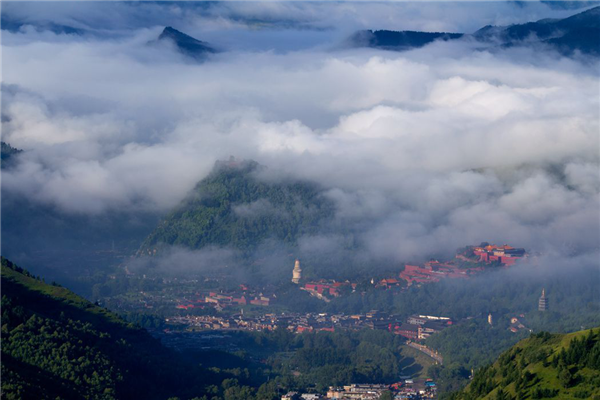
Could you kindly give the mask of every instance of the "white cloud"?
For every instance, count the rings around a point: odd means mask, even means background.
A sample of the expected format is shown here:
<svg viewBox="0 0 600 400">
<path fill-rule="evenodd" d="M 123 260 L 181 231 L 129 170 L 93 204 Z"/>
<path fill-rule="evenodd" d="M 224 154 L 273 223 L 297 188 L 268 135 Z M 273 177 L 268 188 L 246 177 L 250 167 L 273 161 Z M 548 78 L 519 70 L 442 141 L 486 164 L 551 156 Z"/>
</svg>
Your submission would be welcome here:
<svg viewBox="0 0 600 400">
<path fill-rule="evenodd" d="M 569 236 L 568 248 L 597 252 L 599 128 L 598 77 L 594 67 L 548 54 L 513 49 L 492 54 L 474 51 L 472 43 L 441 43 L 404 53 L 360 49 L 332 51 L 319 44 L 299 51 L 234 51 L 217 55 L 205 64 L 190 63 L 172 50 L 144 45 L 159 34 L 160 27 L 141 28 L 119 38 L 55 38 L 31 32 L 3 35 L 4 82 L 16 86 L 4 88 L 3 139 L 27 150 L 20 165 L 3 173 L 3 188 L 72 213 L 99 213 L 116 209 L 165 211 L 177 204 L 200 179 L 207 175 L 214 161 L 232 156 L 255 159 L 277 173 L 321 182 L 338 207 L 337 222 L 360 228 L 361 240 L 374 255 L 398 258 L 420 257 L 433 248 L 451 250 L 460 245 L 487 240 L 539 247 L 563 246 L 563 235 Z M 333 23 L 351 15 L 349 26 L 372 24 L 373 16 L 358 17 L 359 4 L 343 4 L 327 23 Z M 278 21 L 294 7 L 276 4 L 254 11 Z M 380 16 L 390 5 L 376 5 L 369 11 Z M 317 239 L 307 237 L 303 246 L 314 248 Z M 326 236 L 325 242 L 335 247 L 340 238 Z M 241 6 L 235 12 L 250 15 L 252 10 Z M 305 20 L 319 19 L 306 8 Z M 432 21 L 430 13 L 416 14 L 423 20 Z M 435 17 L 430 24 L 449 29 Z M 238 212 L 255 212 L 256 204 Z M 278 32 L 261 33 L 274 39 Z M 230 25 L 220 31 L 226 36 Z"/>
</svg>

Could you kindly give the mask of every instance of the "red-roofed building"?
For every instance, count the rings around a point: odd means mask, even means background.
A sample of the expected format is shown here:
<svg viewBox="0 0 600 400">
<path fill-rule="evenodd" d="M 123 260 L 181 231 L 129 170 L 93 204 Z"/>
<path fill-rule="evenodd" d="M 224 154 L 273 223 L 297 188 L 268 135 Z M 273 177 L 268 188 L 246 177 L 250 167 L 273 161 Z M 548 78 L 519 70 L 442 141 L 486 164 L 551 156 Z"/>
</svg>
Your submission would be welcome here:
<svg viewBox="0 0 600 400">
<path fill-rule="evenodd" d="M 507 245 L 498 246 L 494 245 L 488 245 L 484 247 L 477 247 L 473 248 L 473 254 L 478 257 L 478 261 L 487 263 L 494 262 L 498 262 L 502 265 L 506 266 L 510 266 L 515 264 L 517 260 L 526 256 L 525 250 L 521 248 L 517 248 Z"/>
<path fill-rule="evenodd" d="M 411 340 L 418 340 L 419 334 L 419 327 L 418 325 L 406 324 L 401 324 L 403 325 L 397 327 L 397 329 L 394 329 L 394 333 L 398 334 L 407 338 Z"/>
<path fill-rule="evenodd" d="M 325 327 L 319 328 L 316 330 L 321 331 L 334 332 L 335 330 L 336 329 L 332 326 L 330 327 Z"/>
<path fill-rule="evenodd" d="M 262 296 L 260 297 L 258 297 L 252 300 L 250 300 L 250 304 L 255 305 L 265 306 L 269 306 L 270 304 L 270 298 Z"/>
</svg>

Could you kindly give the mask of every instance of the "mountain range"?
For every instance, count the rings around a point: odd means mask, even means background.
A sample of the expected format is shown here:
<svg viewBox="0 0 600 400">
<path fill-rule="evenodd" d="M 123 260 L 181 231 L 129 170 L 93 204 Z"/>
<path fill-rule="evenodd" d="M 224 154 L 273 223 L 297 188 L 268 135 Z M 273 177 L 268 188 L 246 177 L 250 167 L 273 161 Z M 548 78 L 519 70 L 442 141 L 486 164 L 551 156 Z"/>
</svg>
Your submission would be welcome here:
<svg viewBox="0 0 600 400">
<path fill-rule="evenodd" d="M 353 34 L 345 43 L 351 47 L 366 47 L 397 51 L 402 51 L 422 47 L 435 41 L 473 40 L 485 48 L 505 48 L 523 46 L 541 46 L 547 49 L 552 49 L 567 57 L 579 53 L 596 57 L 600 56 L 600 5 L 564 19 L 544 19 L 532 22 L 507 26 L 485 26 L 471 34 L 463 33 L 382 30 L 361 30 Z M 184 33 L 167 25 L 157 38 L 149 43 L 172 43 L 180 53 L 197 60 L 204 60 L 207 55 L 219 52 L 214 46 Z M 80 35 L 93 34 L 88 30 L 55 23 L 50 21 L 24 22 L 2 14 L 2 29 L 17 33 L 24 25 L 30 25 L 39 31 L 49 31 L 59 34 Z"/>
<path fill-rule="evenodd" d="M 457 33 L 375 30 L 365 30 L 356 32 L 349 40 L 350 45 L 354 47 L 368 47 L 399 51 L 422 47 L 432 42 L 441 40 L 446 41 L 464 39 L 470 39 L 487 46 L 504 48 L 522 46 L 542 46 L 553 49 L 566 56 L 571 56 L 577 52 L 593 56 L 600 56 L 600 7 L 596 7 L 567 18 L 561 19 L 544 19 L 534 22 L 504 26 L 486 26 L 471 34 Z"/>
</svg>

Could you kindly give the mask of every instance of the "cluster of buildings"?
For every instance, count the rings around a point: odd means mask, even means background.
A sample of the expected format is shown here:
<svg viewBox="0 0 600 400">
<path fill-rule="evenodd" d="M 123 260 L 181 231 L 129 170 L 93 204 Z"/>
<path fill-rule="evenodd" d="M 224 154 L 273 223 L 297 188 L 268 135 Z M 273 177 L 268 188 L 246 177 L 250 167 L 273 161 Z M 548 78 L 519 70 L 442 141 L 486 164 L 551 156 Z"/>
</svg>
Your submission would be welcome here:
<svg viewBox="0 0 600 400">
<path fill-rule="evenodd" d="M 524 329 L 531 331 L 531 329 L 527 328 L 521 321 L 518 317 L 511 317 L 510 322 L 510 324 L 508 328 L 511 332 L 516 333 Z M 522 314 L 518 316 L 522 318 L 523 318 L 525 314 Z"/>
<path fill-rule="evenodd" d="M 526 314 L 519 314 L 518 317 L 514 316 L 510 318 L 510 323 L 507 329 L 511 331 L 512 333 L 516 333 L 522 330 L 526 330 L 530 332 L 533 330 L 522 324 Z M 545 289 L 542 289 L 541 295 L 538 301 L 538 311 L 544 312 L 548 311 L 549 307 L 549 302 L 546 296 Z M 488 314 L 488 325 L 494 325 L 494 319 L 492 313 Z"/>
<path fill-rule="evenodd" d="M 484 270 L 484 264 L 497 264 L 503 266 L 515 265 L 516 261 L 527 256 L 525 249 L 517 248 L 507 245 L 498 246 L 484 242 L 477 246 L 468 246 L 462 251 L 457 253 L 454 260 L 442 262 L 433 259 L 421 266 L 417 265 L 405 264 L 404 269 L 399 275 L 399 279 L 393 278 L 383 279 L 376 283 L 374 279 L 370 280 L 375 287 L 387 289 L 398 287 L 402 288 L 417 284 L 437 282 L 444 278 L 467 278 Z M 353 292 L 356 288 L 357 283 L 328 281 L 309 282 L 301 285 L 302 271 L 299 260 L 295 260 L 294 268 L 292 272 L 292 282 L 313 296 L 328 302 L 331 297 L 338 297 L 343 286 L 350 286 Z"/>
<path fill-rule="evenodd" d="M 281 397 L 282 400 L 321 400 L 326 399 L 326 397 L 320 394 L 306 393 L 303 394 L 298 392 L 292 392 L 289 392 Z"/>
<path fill-rule="evenodd" d="M 327 393 L 327 398 L 331 399 L 366 400 L 379 399 L 383 393 L 389 391 L 390 389 L 389 385 L 379 384 L 351 384 L 340 388 L 330 387 Z"/>
<path fill-rule="evenodd" d="M 181 299 L 175 307 L 181 310 L 189 310 L 199 308 L 213 307 L 219 311 L 227 307 L 248 305 L 267 306 L 271 305 L 276 296 L 272 295 L 266 295 L 262 293 L 249 293 L 247 287 L 244 285 L 240 285 L 243 293 L 229 293 L 209 292 L 203 296 L 198 294 L 195 299 Z"/>
<path fill-rule="evenodd" d="M 509 266 L 514 265 L 516 261 L 526 256 L 526 251 L 522 248 L 515 248 L 508 245 L 496 246 L 485 242 L 478 246 L 472 248 L 473 254 L 478 258 L 478 262 L 487 263 L 497 263 L 503 266 Z"/>
<path fill-rule="evenodd" d="M 277 328 L 277 320 L 272 318 L 268 315 L 255 318 L 245 318 L 240 314 L 230 317 L 204 316 L 195 316 L 191 315 L 170 317 L 166 319 L 166 323 L 185 325 L 192 328 L 202 330 L 235 330 L 258 331 L 273 330 Z"/>
<path fill-rule="evenodd" d="M 435 382 L 429 379 L 424 381 L 415 381 L 411 379 L 406 379 L 391 385 L 381 384 L 352 384 L 341 387 L 330 387 L 326 395 L 316 394 L 303 394 L 296 392 L 290 392 L 281 397 L 281 400 L 321 400 L 328 399 L 351 400 L 377 400 L 386 392 L 391 393 L 395 399 L 410 399 L 414 400 L 435 399 L 437 394 L 437 388 Z"/>
<path fill-rule="evenodd" d="M 421 315 L 414 315 L 404 320 L 397 316 L 375 311 L 364 314 L 355 314 L 349 315 L 342 313 L 335 314 L 319 313 L 283 313 L 279 314 L 271 313 L 252 317 L 248 317 L 241 313 L 226 317 L 205 315 L 201 316 L 188 315 L 171 317 L 166 320 L 167 323 L 185 325 L 193 329 L 202 330 L 232 330 L 261 331 L 272 330 L 282 327 L 292 332 L 297 333 L 327 331 L 332 332 L 339 329 L 349 330 L 370 329 L 386 330 L 404 337 L 411 341 L 420 341 L 448 327 L 453 323 L 450 318 Z M 427 349 L 418 349 L 427 353 Z"/>
<path fill-rule="evenodd" d="M 336 297 L 340 296 L 340 292 L 341 288 L 345 287 L 349 287 L 353 290 L 355 290 L 357 283 L 329 281 L 321 280 L 317 282 L 310 282 L 303 285 L 300 289 L 306 291 L 313 296 L 328 302 L 331 300 L 326 296 Z"/>
<path fill-rule="evenodd" d="M 394 324 L 390 326 L 390 331 L 405 337 L 410 340 L 416 341 L 425 339 L 433 334 L 438 332 L 452 325 L 453 321 L 447 317 L 442 317 L 422 315 L 412 315 L 404 322 Z"/>
<path fill-rule="evenodd" d="M 290 319 L 286 328 L 297 333 L 319 331 L 333 331 L 336 329 L 347 329 L 356 330 L 365 328 L 370 329 L 386 330 L 405 337 L 410 340 L 417 341 L 425 339 L 431 335 L 440 331 L 450 326 L 453 322 L 451 318 L 419 315 L 414 315 L 404 320 L 398 316 L 374 310 L 365 314 L 357 314 L 351 315 L 339 314 L 329 315 L 325 313 L 321 314 L 307 314 L 303 316 Z"/>
<path fill-rule="evenodd" d="M 444 278 L 466 278 L 483 270 L 483 267 L 465 268 L 461 268 L 452 261 L 448 262 L 440 262 L 436 260 L 432 260 L 421 266 L 405 264 L 405 269 L 399 274 L 400 278 L 406 281 L 408 287 L 415 283 L 417 284 L 437 282 Z"/>
<path fill-rule="evenodd" d="M 403 382 L 398 384 L 394 384 L 390 386 L 394 394 L 394 398 L 398 400 L 412 400 L 437 399 L 437 385 L 431 378 L 424 381 L 418 380 L 407 379 Z"/>
<path fill-rule="evenodd" d="M 432 260 L 421 266 L 406 264 L 404 270 L 399 275 L 401 279 L 407 282 L 407 285 L 437 282 L 443 278 L 467 278 L 484 270 L 484 266 L 480 264 L 495 264 L 507 267 L 513 265 L 519 260 L 527 256 L 525 249 L 521 248 L 515 248 L 508 245 L 496 246 L 485 242 L 478 246 L 467 246 L 463 252 L 456 253 L 455 260 L 444 262 Z M 475 264 L 471 267 L 467 264 Z"/>
<path fill-rule="evenodd" d="M 405 282 L 406 281 L 393 278 L 385 278 L 376 283 L 373 278 L 371 281 L 371 284 L 378 288 L 386 289 L 401 288 L 405 287 Z"/>
<path fill-rule="evenodd" d="M 522 323 L 522 319 L 526 316 L 523 314 L 521 314 L 517 317 L 511 317 L 510 324 L 508 328 L 511 332 L 516 333 L 522 330 L 527 330 L 531 332 L 533 331 Z M 545 289 L 542 289 L 541 295 L 538 301 L 538 311 L 545 312 L 549 310 L 549 300 L 546 294 Z"/>
<path fill-rule="evenodd" d="M 312 296 L 316 297 L 327 302 L 331 301 L 329 297 L 336 297 L 340 296 L 340 290 L 342 287 L 349 286 L 354 290 L 356 285 L 349 282 L 341 282 L 320 280 L 316 282 L 308 282 L 301 286 L 300 289 L 308 292 Z M 292 283 L 299 285 L 302 278 L 302 270 L 300 266 L 300 262 L 297 258 L 292 273 Z"/>
<path fill-rule="evenodd" d="M 347 315 L 342 313 L 337 314 L 317 313 L 284 313 L 278 314 L 270 313 L 254 317 L 244 316 L 243 312 L 229 317 L 211 316 L 198 316 L 190 315 L 169 317 L 166 322 L 172 324 L 179 324 L 202 330 L 241 330 L 256 331 L 273 330 L 279 327 L 283 327 L 294 333 L 329 331 L 333 332 L 337 329 L 344 329 L 357 330 L 366 328 L 375 329 L 388 329 L 389 324 L 378 312 L 374 311 L 366 314 Z M 393 316 L 388 318 L 395 320 Z"/>
<path fill-rule="evenodd" d="M 246 285 L 241 285 L 239 290 L 235 289 L 226 291 L 212 289 L 219 286 L 225 278 L 205 278 L 204 283 L 211 288 L 198 291 L 199 280 L 195 279 L 162 278 L 161 285 L 173 285 L 172 290 L 152 291 L 141 291 L 139 299 L 135 302 L 119 300 L 114 301 L 113 307 L 135 309 L 143 308 L 148 309 L 167 306 L 174 307 L 179 310 L 192 311 L 199 309 L 213 308 L 219 311 L 229 307 L 241 307 L 249 305 L 265 307 L 271 306 L 276 300 L 277 287 L 261 287 L 250 290 Z M 520 259 L 528 256 L 524 249 L 506 245 L 498 246 L 483 242 L 478 246 L 468 246 L 458 252 L 453 260 L 442 262 L 433 259 L 421 265 L 406 264 L 398 276 L 378 280 L 372 279 L 371 283 L 375 288 L 403 290 L 413 285 L 436 282 L 444 278 L 468 278 L 484 270 L 487 264 L 493 265 L 510 266 Z M 302 280 L 302 269 L 299 260 L 295 260 L 291 281 L 308 294 L 327 302 L 346 293 L 355 292 L 358 284 L 347 281 L 342 282 L 321 280 L 307 282 Z M 543 311 L 547 309 L 547 301 L 543 295 L 538 308 Z M 126 274 L 131 274 L 125 266 Z M 151 279 L 144 275 L 142 279 Z"/>
</svg>

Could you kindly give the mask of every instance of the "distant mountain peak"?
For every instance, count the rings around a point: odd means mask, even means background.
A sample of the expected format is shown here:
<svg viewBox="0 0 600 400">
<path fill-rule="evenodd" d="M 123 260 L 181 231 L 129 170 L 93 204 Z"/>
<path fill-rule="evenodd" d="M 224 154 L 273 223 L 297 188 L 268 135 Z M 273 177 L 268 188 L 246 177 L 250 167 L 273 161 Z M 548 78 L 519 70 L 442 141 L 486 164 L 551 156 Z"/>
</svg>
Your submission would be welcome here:
<svg viewBox="0 0 600 400">
<path fill-rule="evenodd" d="M 217 53 L 216 49 L 212 47 L 207 43 L 199 40 L 180 31 L 170 26 L 168 26 L 163 29 L 157 40 L 158 42 L 171 41 L 181 53 L 196 59 L 206 57 L 207 54 Z"/>
<path fill-rule="evenodd" d="M 177 30 L 170 26 L 166 26 L 163 31 L 163 35 L 166 32 L 179 34 L 186 35 L 181 32 Z"/>
<path fill-rule="evenodd" d="M 170 26 L 166 26 L 163 30 L 159 37 L 159 41 L 167 38 L 176 40 L 187 41 L 194 43 L 202 43 L 202 42 L 176 29 Z"/>
</svg>

